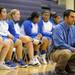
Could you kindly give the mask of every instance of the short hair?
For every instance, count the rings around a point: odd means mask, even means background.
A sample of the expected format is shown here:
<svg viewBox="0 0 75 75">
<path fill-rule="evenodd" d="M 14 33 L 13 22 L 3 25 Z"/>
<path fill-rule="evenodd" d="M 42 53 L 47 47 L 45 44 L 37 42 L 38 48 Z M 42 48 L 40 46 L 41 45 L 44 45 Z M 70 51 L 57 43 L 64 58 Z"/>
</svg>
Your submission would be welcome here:
<svg viewBox="0 0 75 75">
<path fill-rule="evenodd" d="M 71 12 L 75 12 L 75 11 L 71 9 L 66 9 L 68 10 L 65 10 L 63 14 L 63 18 L 68 17 L 69 16 Z"/>
<path fill-rule="evenodd" d="M 41 14 L 46 13 L 47 13 L 48 10 L 50 13 L 51 9 L 51 8 L 46 6 L 42 6 L 41 8 L 42 10 Z"/>
<path fill-rule="evenodd" d="M 59 14 L 55 12 L 55 13 L 52 14 L 51 17 L 55 18 L 61 15 L 59 15 Z"/>
<path fill-rule="evenodd" d="M 30 17 L 32 21 L 35 17 L 39 17 L 41 15 L 37 12 L 32 12 L 31 17 Z"/>
<path fill-rule="evenodd" d="M 46 6 L 42 6 L 41 8 L 47 10 L 51 10 L 51 8 Z"/>
</svg>

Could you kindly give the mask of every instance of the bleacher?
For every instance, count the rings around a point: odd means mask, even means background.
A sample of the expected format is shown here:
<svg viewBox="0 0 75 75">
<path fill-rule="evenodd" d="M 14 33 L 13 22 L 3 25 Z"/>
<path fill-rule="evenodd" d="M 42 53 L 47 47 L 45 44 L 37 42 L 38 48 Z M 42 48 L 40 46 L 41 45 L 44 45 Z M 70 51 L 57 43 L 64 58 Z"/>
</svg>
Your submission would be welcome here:
<svg viewBox="0 0 75 75">
<path fill-rule="evenodd" d="M 65 8 L 60 6 L 59 6 L 51 0 L 0 0 L 0 6 L 3 7 L 8 8 L 6 9 L 10 10 L 14 8 L 20 9 L 22 16 L 26 18 L 33 12 L 31 11 L 36 11 L 41 12 L 41 7 L 42 5 L 47 6 L 48 6 L 53 10 L 51 11 L 56 11 L 57 12 L 61 15 L 63 11 Z"/>
</svg>

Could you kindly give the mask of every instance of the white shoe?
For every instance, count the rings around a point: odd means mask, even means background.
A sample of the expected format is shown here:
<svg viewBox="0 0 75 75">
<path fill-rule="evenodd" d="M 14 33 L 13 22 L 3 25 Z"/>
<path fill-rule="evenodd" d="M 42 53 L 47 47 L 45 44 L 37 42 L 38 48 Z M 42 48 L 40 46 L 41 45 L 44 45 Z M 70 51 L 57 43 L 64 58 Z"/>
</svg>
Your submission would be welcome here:
<svg viewBox="0 0 75 75">
<path fill-rule="evenodd" d="M 0 64 L 0 69 L 7 70 L 11 68 L 9 67 L 8 66 L 4 64 Z"/>
<path fill-rule="evenodd" d="M 29 65 L 33 65 L 31 66 L 37 65 L 37 63 L 34 58 L 31 60 L 30 59 Z"/>
<path fill-rule="evenodd" d="M 41 57 L 41 63 L 45 65 L 47 64 L 47 62 L 45 58 L 43 57 Z"/>
<path fill-rule="evenodd" d="M 37 57 L 35 58 L 34 59 L 34 60 L 37 64 L 38 65 L 40 66 L 41 64 L 38 59 Z"/>
<path fill-rule="evenodd" d="M 37 66 L 41 65 L 37 57 L 33 58 L 29 63 L 29 65 L 33 65 L 34 66 L 35 65 L 39 65 Z"/>
<path fill-rule="evenodd" d="M 38 59 L 37 58 L 37 57 L 33 58 L 29 63 L 29 65 L 34 65 L 32 66 L 37 65 L 41 65 Z"/>
</svg>

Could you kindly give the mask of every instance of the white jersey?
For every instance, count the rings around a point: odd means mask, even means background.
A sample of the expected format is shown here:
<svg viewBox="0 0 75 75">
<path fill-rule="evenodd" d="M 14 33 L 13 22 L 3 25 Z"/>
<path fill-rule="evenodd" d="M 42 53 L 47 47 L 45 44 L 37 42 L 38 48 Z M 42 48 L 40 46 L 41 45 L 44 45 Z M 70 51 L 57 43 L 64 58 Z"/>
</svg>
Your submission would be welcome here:
<svg viewBox="0 0 75 75">
<path fill-rule="evenodd" d="M 25 31 L 24 30 L 24 25 L 22 25 L 21 28 L 21 33 L 22 35 L 26 35 Z"/>
<path fill-rule="evenodd" d="M 5 21 L 0 21 L 0 35 L 5 36 L 9 36 L 7 35 L 11 33 L 8 31 L 8 29 L 9 27 L 7 22 Z"/>
<path fill-rule="evenodd" d="M 14 27 L 17 34 L 21 34 L 21 31 L 18 23 L 14 23 Z"/>
<path fill-rule="evenodd" d="M 51 31 L 53 27 L 52 23 L 50 21 L 46 22 L 43 21 L 43 32 L 47 33 L 51 33 Z"/>
<path fill-rule="evenodd" d="M 32 33 L 38 33 L 38 24 L 36 23 L 37 24 L 32 23 Z"/>
<path fill-rule="evenodd" d="M 20 28 L 19 23 L 14 23 L 14 27 L 17 34 L 22 35 L 26 35 L 22 33 L 24 31 Z"/>
</svg>

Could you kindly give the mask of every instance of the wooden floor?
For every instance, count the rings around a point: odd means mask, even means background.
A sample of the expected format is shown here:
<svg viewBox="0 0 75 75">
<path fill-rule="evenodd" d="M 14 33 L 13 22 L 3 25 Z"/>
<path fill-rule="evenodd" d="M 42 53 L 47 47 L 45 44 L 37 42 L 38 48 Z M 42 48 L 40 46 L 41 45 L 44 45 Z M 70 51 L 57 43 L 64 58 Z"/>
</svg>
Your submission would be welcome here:
<svg viewBox="0 0 75 75">
<path fill-rule="evenodd" d="M 49 64 L 47 65 L 35 66 L 36 67 L 30 66 L 29 66 L 26 68 L 20 68 L 8 70 L 0 70 L 0 75 L 59 75 L 54 73 L 53 72 L 55 68 L 55 64 Z M 66 74 L 69 75 L 75 75 L 75 74 Z M 61 75 L 61 74 L 60 73 L 60 75 Z"/>
<path fill-rule="evenodd" d="M 0 75 L 40 75 L 41 72 L 42 74 L 41 75 L 43 74 L 46 75 L 45 73 L 49 71 L 53 71 L 54 69 L 55 64 L 49 64 L 47 65 L 36 66 L 32 67 L 34 66 L 29 66 L 26 68 L 20 68 L 8 70 L 0 70 Z"/>
</svg>

